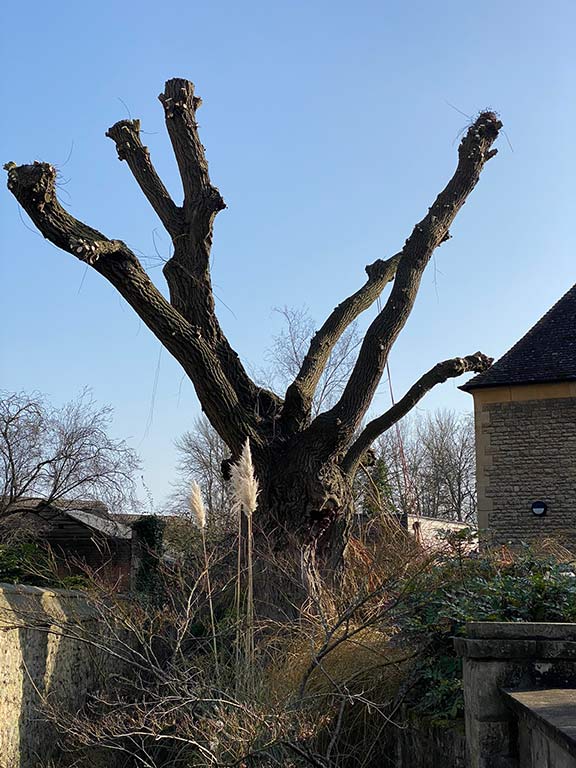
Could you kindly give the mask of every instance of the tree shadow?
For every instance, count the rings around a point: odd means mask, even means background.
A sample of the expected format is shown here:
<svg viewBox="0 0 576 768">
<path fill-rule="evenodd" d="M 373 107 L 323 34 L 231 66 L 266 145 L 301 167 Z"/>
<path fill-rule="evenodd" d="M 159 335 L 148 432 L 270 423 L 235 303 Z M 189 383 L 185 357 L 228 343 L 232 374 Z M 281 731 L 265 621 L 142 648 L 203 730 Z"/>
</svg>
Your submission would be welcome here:
<svg viewBox="0 0 576 768">
<path fill-rule="evenodd" d="M 51 712 L 75 713 L 84 705 L 89 690 L 95 686 L 101 671 L 96 652 L 87 641 L 94 618 L 90 618 L 89 606 L 80 594 L 62 590 L 45 590 L 38 587 L 3 585 L 0 592 L 0 655 L 4 658 L 1 679 L 3 684 L 0 700 L 0 711 L 3 721 L 0 725 L 0 768 L 40 768 L 48 759 L 61 756 L 58 744 L 61 733 Z"/>
</svg>

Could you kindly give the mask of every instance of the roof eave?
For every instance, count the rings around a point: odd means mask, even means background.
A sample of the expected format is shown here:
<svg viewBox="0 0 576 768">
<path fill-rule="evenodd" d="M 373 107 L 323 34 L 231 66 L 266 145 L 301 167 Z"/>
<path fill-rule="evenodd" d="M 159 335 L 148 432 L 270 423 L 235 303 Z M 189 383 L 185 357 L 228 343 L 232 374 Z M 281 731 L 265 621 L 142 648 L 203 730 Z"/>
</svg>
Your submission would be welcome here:
<svg viewBox="0 0 576 768">
<path fill-rule="evenodd" d="M 500 382 L 473 383 L 473 380 L 457 387 L 464 392 L 471 392 L 477 389 L 498 388 L 516 386 L 556 384 L 566 382 L 568 383 L 576 381 L 576 376 L 564 376 L 556 378 L 549 378 L 538 380 L 527 380 Z"/>
</svg>

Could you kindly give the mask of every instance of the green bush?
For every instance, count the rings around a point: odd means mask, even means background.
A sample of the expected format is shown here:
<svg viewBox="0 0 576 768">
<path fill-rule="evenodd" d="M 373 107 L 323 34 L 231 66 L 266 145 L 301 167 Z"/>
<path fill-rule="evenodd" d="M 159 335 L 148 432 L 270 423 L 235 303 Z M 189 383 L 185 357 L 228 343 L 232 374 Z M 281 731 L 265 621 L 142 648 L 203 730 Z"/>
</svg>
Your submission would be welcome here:
<svg viewBox="0 0 576 768">
<path fill-rule="evenodd" d="M 19 542 L 12 544 L 0 544 L 0 582 L 13 584 L 24 583 L 34 585 L 43 581 L 40 573 L 46 561 L 46 553 L 34 542 Z"/>
<path fill-rule="evenodd" d="M 410 682 L 409 700 L 413 711 L 439 721 L 457 719 L 463 715 L 462 666 L 453 649 L 453 638 L 463 633 L 466 623 L 472 621 L 539 621 L 562 622 L 576 621 L 576 575 L 573 565 L 538 555 L 527 549 L 516 556 L 488 556 L 476 559 L 460 556 L 445 557 L 411 581 L 406 597 L 396 615 L 399 631 L 397 642 L 409 643 L 419 651 Z"/>
<path fill-rule="evenodd" d="M 49 550 L 39 543 L 31 541 L 21 541 L 16 543 L 6 544 L 0 544 L 0 583 L 23 584 L 33 586 L 52 587 L 75 590 L 84 590 L 89 587 L 90 581 L 85 575 L 59 575 L 57 571 L 57 564 Z"/>
</svg>

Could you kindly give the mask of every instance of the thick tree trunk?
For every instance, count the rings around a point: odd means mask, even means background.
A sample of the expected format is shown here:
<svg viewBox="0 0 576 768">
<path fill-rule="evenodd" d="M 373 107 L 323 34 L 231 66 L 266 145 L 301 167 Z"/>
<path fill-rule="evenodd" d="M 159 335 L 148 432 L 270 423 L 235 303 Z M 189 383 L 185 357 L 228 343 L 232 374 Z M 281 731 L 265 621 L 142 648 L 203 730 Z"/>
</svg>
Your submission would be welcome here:
<svg viewBox="0 0 576 768">
<path fill-rule="evenodd" d="M 256 452 L 255 463 L 260 489 L 258 508 L 254 516 L 254 544 L 258 566 L 263 576 L 255 579 L 262 601 L 281 603 L 284 607 L 298 603 L 307 598 L 322 601 L 322 586 L 338 584 L 342 576 L 353 511 L 352 482 L 335 460 L 325 460 L 296 440 L 291 446 L 273 445 L 266 450 Z"/>
</svg>

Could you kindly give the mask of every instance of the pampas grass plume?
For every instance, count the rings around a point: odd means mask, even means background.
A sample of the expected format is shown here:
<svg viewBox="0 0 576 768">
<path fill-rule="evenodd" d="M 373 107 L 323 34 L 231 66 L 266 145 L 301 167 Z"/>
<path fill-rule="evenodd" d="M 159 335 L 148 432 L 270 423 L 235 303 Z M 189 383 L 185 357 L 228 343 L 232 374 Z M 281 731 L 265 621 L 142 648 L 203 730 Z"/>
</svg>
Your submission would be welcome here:
<svg viewBox="0 0 576 768">
<path fill-rule="evenodd" d="M 238 461 L 231 468 L 231 478 L 234 498 L 236 503 L 241 505 L 245 514 L 250 517 L 256 510 L 259 490 L 258 482 L 255 476 L 250 447 L 248 438 L 245 443 Z"/>
<path fill-rule="evenodd" d="M 257 507 L 259 486 L 255 476 L 249 441 L 247 438 L 239 458 L 231 468 L 231 479 L 234 503 L 232 508 L 238 513 L 238 541 L 236 591 L 235 599 L 237 624 L 236 645 L 237 685 L 243 680 L 247 690 L 251 690 L 253 682 L 254 636 L 254 593 L 253 570 L 253 540 L 252 517 Z M 241 604 L 243 537 L 242 522 L 244 515 L 247 525 L 245 541 L 246 549 L 246 600 L 245 625 L 241 620 Z M 240 662 L 241 654 L 241 645 L 243 645 L 243 666 Z"/>
<path fill-rule="evenodd" d="M 199 528 L 204 529 L 206 525 L 206 511 L 202 497 L 200 486 L 195 480 L 192 483 L 190 498 L 190 507 Z"/>
<path fill-rule="evenodd" d="M 220 677 L 218 651 L 216 636 L 216 626 L 213 607 L 212 590 L 210 580 L 210 573 L 209 560 L 207 552 L 205 528 L 206 528 L 206 511 L 199 484 L 194 480 L 191 485 L 190 500 L 190 508 L 195 518 L 197 525 L 201 532 L 202 546 L 204 558 L 206 583 L 210 614 L 212 634 L 212 643 L 217 681 Z"/>
</svg>

